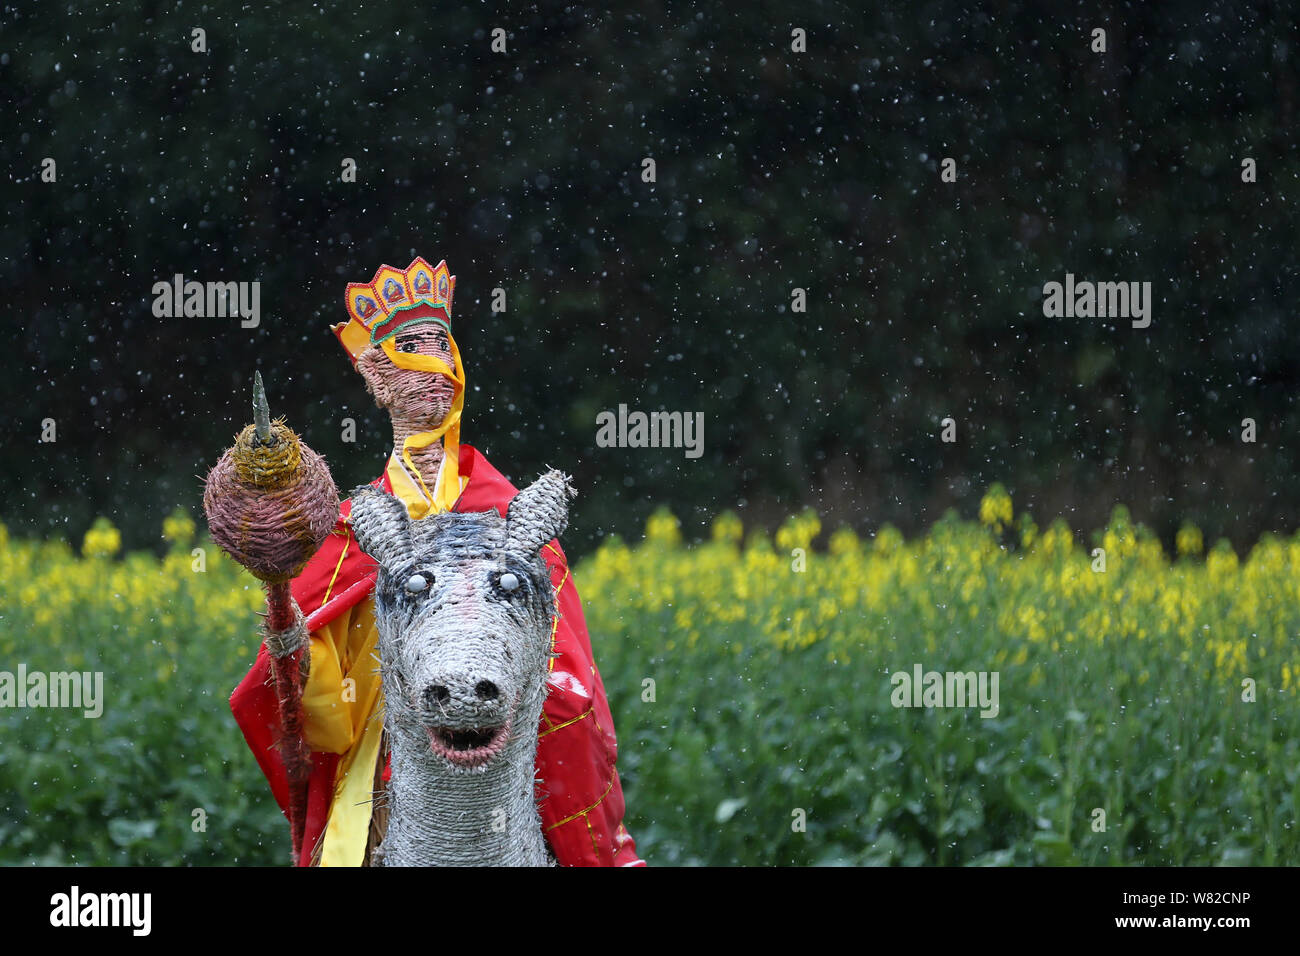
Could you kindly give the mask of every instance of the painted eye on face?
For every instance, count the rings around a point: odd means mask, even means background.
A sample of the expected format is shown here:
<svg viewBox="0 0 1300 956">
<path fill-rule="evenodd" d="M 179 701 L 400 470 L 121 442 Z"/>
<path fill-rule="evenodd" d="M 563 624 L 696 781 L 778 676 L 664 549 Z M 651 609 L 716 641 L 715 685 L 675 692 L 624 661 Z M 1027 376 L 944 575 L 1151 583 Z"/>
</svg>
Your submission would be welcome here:
<svg viewBox="0 0 1300 956">
<path fill-rule="evenodd" d="M 431 582 L 429 578 L 422 574 L 417 573 L 410 576 L 405 583 L 405 590 L 409 593 L 416 594 L 427 590 Z"/>
<path fill-rule="evenodd" d="M 514 592 L 518 590 L 520 586 L 520 582 L 517 576 L 509 571 L 499 576 L 498 583 L 501 589 L 506 592 Z"/>
<path fill-rule="evenodd" d="M 399 351 L 410 353 L 415 353 L 417 350 L 417 344 L 413 341 L 408 340 L 398 344 L 397 349 Z"/>
</svg>

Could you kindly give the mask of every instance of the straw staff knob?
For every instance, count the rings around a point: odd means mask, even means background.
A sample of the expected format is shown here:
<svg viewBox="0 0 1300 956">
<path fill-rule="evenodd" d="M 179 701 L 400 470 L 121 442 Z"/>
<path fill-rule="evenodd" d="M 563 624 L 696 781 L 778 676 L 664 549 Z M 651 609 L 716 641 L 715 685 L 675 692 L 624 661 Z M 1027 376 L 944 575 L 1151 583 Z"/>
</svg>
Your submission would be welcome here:
<svg viewBox="0 0 1300 956">
<path fill-rule="evenodd" d="M 338 491 L 323 459 L 306 445 L 282 420 L 271 421 L 259 373 L 255 378 L 254 423 L 246 426 L 207 476 L 203 501 L 212 537 L 218 545 L 259 579 L 272 584 L 285 582 L 298 574 L 334 527 L 339 511 Z"/>
</svg>

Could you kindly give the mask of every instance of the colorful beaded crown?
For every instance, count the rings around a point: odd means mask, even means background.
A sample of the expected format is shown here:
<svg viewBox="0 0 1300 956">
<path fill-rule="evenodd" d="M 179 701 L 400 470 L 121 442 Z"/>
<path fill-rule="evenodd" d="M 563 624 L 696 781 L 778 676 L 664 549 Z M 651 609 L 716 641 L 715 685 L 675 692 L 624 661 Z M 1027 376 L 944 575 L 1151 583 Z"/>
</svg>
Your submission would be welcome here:
<svg viewBox="0 0 1300 956">
<path fill-rule="evenodd" d="M 409 325 L 422 322 L 435 322 L 449 329 L 456 278 L 450 275 L 445 259 L 432 267 L 422 257 L 418 257 L 404 270 L 382 264 L 369 283 L 349 283 L 345 293 L 345 302 L 350 319 L 330 327 L 356 366 L 356 359 L 368 348 L 381 343 Z"/>
</svg>

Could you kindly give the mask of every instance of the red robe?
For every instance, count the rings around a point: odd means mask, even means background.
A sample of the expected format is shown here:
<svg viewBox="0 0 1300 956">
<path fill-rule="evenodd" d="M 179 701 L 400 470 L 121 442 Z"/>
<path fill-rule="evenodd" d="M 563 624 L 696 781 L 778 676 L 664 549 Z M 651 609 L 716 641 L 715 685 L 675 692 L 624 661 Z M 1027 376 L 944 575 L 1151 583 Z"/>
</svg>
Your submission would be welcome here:
<svg viewBox="0 0 1300 956">
<path fill-rule="evenodd" d="M 616 768 L 616 738 L 603 684 L 596 668 L 580 601 L 557 540 L 542 549 L 557 592 L 558 619 L 553 646 L 558 655 L 548 678 L 549 688 L 543 711 L 536 762 L 537 794 L 545 838 L 561 866 L 644 865 L 623 822 L 624 800 Z M 337 526 L 291 586 L 293 596 L 307 618 L 307 629 L 313 632 L 369 596 L 375 583 L 374 560 L 363 554 L 343 517 L 350 514 L 351 500 L 343 502 Z M 248 674 L 231 695 L 232 712 L 284 812 L 288 806 L 287 780 L 276 743 L 281 725 L 265 644 Z M 469 480 L 454 508 L 456 512 L 481 512 L 496 508 L 503 516 L 517 491 L 475 448 L 460 445 L 459 472 Z M 302 855 L 297 864 L 307 866 L 328 821 L 339 754 L 313 752 Z M 392 493 L 386 475 L 370 483 Z"/>
</svg>

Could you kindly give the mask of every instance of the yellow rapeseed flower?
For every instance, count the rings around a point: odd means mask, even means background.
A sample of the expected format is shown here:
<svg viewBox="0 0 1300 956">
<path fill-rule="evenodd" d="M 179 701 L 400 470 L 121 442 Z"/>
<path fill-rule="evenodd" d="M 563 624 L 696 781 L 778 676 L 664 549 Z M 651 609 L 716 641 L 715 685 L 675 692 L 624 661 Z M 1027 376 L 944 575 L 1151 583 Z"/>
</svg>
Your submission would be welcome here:
<svg viewBox="0 0 1300 956">
<path fill-rule="evenodd" d="M 980 522 L 992 528 L 996 532 L 1000 532 L 1004 526 L 1011 524 L 1013 517 L 1013 509 L 1011 497 L 1002 484 L 996 482 L 981 500 L 979 510 Z"/>
<path fill-rule="evenodd" d="M 742 521 L 733 511 L 727 510 L 714 519 L 711 526 L 711 536 L 713 541 L 738 546 L 743 539 L 744 530 Z"/>
<path fill-rule="evenodd" d="M 647 541 L 670 547 L 675 547 L 681 544 L 682 538 L 679 521 L 667 507 L 661 507 L 650 516 L 646 523 L 645 536 Z"/>
<path fill-rule="evenodd" d="M 806 510 L 799 515 L 789 518 L 777 531 L 775 539 L 777 549 L 786 553 L 800 547 L 806 551 L 810 546 L 812 541 L 821 531 L 821 521 L 812 510 Z"/>
<path fill-rule="evenodd" d="M 1212 583 L 1222 583 L 1226 578 L 1236 573 L 1239 566 L 1239 561 L 1229 542 L 1225 539 L 1220 539 L 1206 558 L 1206 571 Z"/>
<path fill-rule="evenodd" d="M 1177 533 L 1175 542 L 1177 554 L 1181 556 L 1194 556 L 1200 554 L 1203 549 L 1203 537 L 1201 531 L 1194 524 L 1184 523 Z"/>
<path fill-rule="evenodd" d="M 118 552 L 121 546 L 121 538 L 120 533 L 107 518 L 100 516 L 84 536 L 82 549 L 83 555 L 87 557 L 110 557 Z"/>
<path fill-rule="evenodd" d="M 850 527 L 842 526 L 832 533 L 828 543 L 828 549 L 831 556 L 844 557 L 858 554 L 862 545 L 857 535 Z"/>
<path fill-rule="evenodd" d="M 178 507 L 171 515 L 164 519 L 163 528 L 163 538 L 169 542 L 181 546 L 188 545 L 193 538 L 196 528 L 194 522 L 185 510 Z"/>
<path fill-rule="evenodd" d="M 889 555 L 901 548 L 903 544 L 902 534 L 894 526 L 887 524 L 880 528 L 876 536 L 873 549 L 878 555 Z"/>
</svg>

